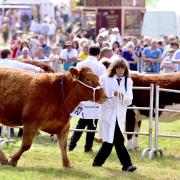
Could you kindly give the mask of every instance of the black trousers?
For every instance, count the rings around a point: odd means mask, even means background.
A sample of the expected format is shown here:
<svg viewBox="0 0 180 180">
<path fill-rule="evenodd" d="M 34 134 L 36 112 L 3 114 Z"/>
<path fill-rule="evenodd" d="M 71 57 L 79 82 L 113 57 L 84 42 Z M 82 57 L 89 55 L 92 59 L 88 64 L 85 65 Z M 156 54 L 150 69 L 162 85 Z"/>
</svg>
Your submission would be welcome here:
<svg viewBox="0 0 180 180">
<path fill-rule="evenodd" d="M 10 136 L 14 136 L 15 135 L 14 130 L 14 128 L 10 128 Z M 1 126 L 0 128 L 0 136 L 1 134 Z"/>
<path fill-rule="evenodd" d="M 95 124 L 96 126 L 94 127 L 93 123 L 93 119 L 82 119 L 80 118 L 76 126 L 76 129 L 85 129 L 86 125 L 87 126 L 87 130 L 96 130 L 97 122 L 99 120 L 95 119 Z M 94 135 L 95 137 L 95 132 L 87 132 L 86 137 L 85 147 L 85 151 L 87 151 L 91 149 L 93 145 Z M 75 148 L 77 143 L 81 136 L 83 132 L 74 132 L 72 136 L 70 141 L 69 148 Z"/>
<path fill-rule="evenodd" d="M 122 166 L 123 166 L 122 169 L 127 169 L 130 165 L 131 167 L 132 163 L 128 152 L 124 144 L 124 138 L 122 134 L 117 121 L 116 122 L 114 135 L 114 139 L 112 145 L 111 143 L 103 142 L 101 147 L 98 152 L 94 160 L 93 165 L 96 166 L 101 166 L 106 160 L 110 154 L 112 150 L 113 146 L 115 146 L 115 149 L 120 162 L 121 162 Z"/>
</svg>

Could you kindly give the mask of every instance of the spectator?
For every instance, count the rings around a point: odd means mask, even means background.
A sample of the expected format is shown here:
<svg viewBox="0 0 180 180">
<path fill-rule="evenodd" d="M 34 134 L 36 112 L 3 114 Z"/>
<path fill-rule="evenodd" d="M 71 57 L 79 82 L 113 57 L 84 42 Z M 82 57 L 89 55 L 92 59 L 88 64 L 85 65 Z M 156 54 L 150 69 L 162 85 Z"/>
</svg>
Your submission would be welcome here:
<svg viewBox="0 0 180 180">
<path fill-rule="evenodd" d="M 40 24 L 39 23 L 37 19 L 35 18 L 36 19 L 32 20 L 30 27 L 30 32 L 37 34 L 39 34 L 41 30 Z"/>
<path fill-rule="evenodd" d="M 87 59 L 88 58 L 89 50 L 89 44 L 87 43 L 83 43 L 82 48 L 82 52 L 80 52 L 78 59 L 79 60 L 81 61 Z"/>
<path fill-rule="evenodd" d="M 49 57 L 51 50 L 51 48 L 47 45 L 46 38 L 44 35 L 40 35 L 38 39 L 39 41 L 39 47 L 40 45 L 43 49 L 44 55 L 47 57 Z"/>
<path fill-rule="evenodd" d="M 172 62 L 176 64 L 177 64 L 177 71 L 180 72 L 180 49 L 177 49 L 174 54 L 172 58 Z"/>
<path fill-rule="evenodd" d="M 4 21 L 2 23 L 2 28 L 1 26 L 3 41 L 4 39 L 4 43 L 7 43 L 7 41 L 9 37 L 9 33 L 10 29 L 9 22 L 7 18 L 4 18 Z"/>
<path fill-rule="evenodd" d="M 60 59 L 64 64 L 64 70 L 66 71 L 70 68 L 68 67 L 74 66 L 78 59 L 76 58 L 78 57 L 77 50 L 72 48 L 72 42 L 70 41 L 66 41 L 65 45 L 65 49 L 63 49 L 60 55 Z"/>
<path fill-rule="evenodd" d="M 40 26 L 41 30 L 40 34 L 41 32 L 41 36 L 42 35 L 46 37 L 47 39 L 49 31 L 49 26 L 47 22 L 47 21 L 44 20 L 41 24 Z"/>
<path fill-rule="evenodd" d="M 109 59 L 113 56 L 113 52 L 111 48 L 107 47 L 102 47 L 104 48 L 101 48 L 99 61 L 100 60 L 103 58 L 108 58 Z"/>
<path fill-rule="evenodd" d="M 153 39 L 151 41 L 151 46 L 149 47 L 145 47 L 142 54 L 142 60 L 144 63 L 144 72 L 151 73 L 159 73 L 160 69 L 161 55 L 162 55 L 161 51 L 157 48 L 157 40 Z"/>
<path fill-rule="evenodd" d="M 160 67 L 162 73 L 167 73 L 176 72 L 177 70 L 177 65 L 172 62 L 172 56 L 174 55 L 175 49 L 171 48 L 170 48 L 167 53 L 167 56 L 163 59 L 161 64 Z"/>
<path fill-rule="evenodd" d="M 22 50 L 22 54 L 20 56 L 19 55 L 17 59 L 20 60 L 32 60 L 31 56 L 30 55 L 29 56 L 30 52 L 28 47 L 24 47 Z"/>
<path fill-rule="evenodd" d="M 60 71 L 59 64 L 60 63 L 59 58 L 58 51 L 58 47 L 54 47 L 52 48 L 52 52 L 49 56 L 49 59 L 50 65 L 54 71 L 55 72 L 59 72 Z"/>
<path fill-rule="evenodd" d="M 111 32 L 110 39 L 112 45 L 116 40 L 116 42 L 121 43 L 122 39 L 122 38 L 119 32 L 119 28 L 116 27 L 112 29 L 112 34 Z"/>
<path fill-rule="evenodd" d="M 114 41 L 112 45 L 112 49 L 114 53 L 118 47 L 119 49 L 120 47 L 120 46 L 119 42 L 115 41 Z"/>
<path fill-rule="evenodd" d="M 48 58 L 45 54 L 42 47 L 40 46 L 39 45 L 36 49 L 36 50 L 33 55 L 33 60 L 41 60 L 45 62 L 48 61 Z"/>
<path fill-rule="evenodd" d="M 131 41 L 130 40 L 127 44 L 125 49 L 127 50 L 123 51 L 122 57 L 124 57 L 127 61 L 129 64 L 130 70 L 137 71 L 137 66 L 138 58 L 136 54 L 135 53 L 135 47 L 133 42 Z"/>
<path fill-rule="evenodd" d="M 32 57 L 32 52 L 30 50 L 30 46 L 28 40 L 25 40 L 25 39 L 21 41 L 21 43 L 20 47 L 17 51 L 16 56 L 18 57 L 22 55 L 22 51 L 24 47 L 27 47 L 29 50 L 29 56 Z"/>
</svg>

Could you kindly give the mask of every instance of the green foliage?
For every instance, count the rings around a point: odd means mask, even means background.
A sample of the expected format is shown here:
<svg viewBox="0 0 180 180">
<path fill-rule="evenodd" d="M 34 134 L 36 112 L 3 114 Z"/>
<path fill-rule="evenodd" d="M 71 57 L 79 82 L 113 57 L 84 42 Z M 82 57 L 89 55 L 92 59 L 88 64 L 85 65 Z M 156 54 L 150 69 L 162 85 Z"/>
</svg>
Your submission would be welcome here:
<svg viewBox="0 0 180 180">
<path fill-rule="evenodd" d="M 84 0 L 78 0 L 77 2 L 77 6 L 83 6 L 84 4 Z"/>
</svg>

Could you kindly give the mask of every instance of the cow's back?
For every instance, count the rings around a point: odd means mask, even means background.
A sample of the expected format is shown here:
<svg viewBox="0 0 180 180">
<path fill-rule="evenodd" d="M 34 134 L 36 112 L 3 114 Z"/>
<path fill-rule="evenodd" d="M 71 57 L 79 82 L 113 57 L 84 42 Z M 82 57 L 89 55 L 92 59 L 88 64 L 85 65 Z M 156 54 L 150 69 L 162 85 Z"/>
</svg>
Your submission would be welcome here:
<svg viewBox="0 0 180 180">
<path fill-rule="evenodd" d="M 0 121 L 4 124 L 11 126 L 15 125 L 21 125 L 22 109 L 27 99 L 30 86 L 30 85 L 33 80 L 33 73 L 28 73 L 18 70 L 8 69 L 4 68 L 6 69 L 0 69 L 0 117 Z"/>
</svg>

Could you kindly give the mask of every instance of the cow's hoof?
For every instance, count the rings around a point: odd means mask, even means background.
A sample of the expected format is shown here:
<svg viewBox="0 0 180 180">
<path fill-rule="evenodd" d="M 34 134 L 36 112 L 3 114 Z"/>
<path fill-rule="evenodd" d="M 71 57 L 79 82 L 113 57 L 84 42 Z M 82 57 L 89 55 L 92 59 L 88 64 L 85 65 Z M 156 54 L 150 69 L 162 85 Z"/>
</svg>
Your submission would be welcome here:
<svg viewBox="0 0 180 180">
<path fill-rule="evenodd" d="M 68 165 L 64 165 L 64 168 L 69 169 L 73 169 L 73 165 L 69 164 Z"/>
<path fill-rule="evenodd" d="M 1 163 L 0 161 L 1 165 L 8 165 L 8 160 L 7 159 L 5 160 L 1 160 Z"/>
<path fill-rule="evenodd" d="M 136 152 L 139 148 L 140 147 L 134 147 L 134 149 Z"/>
<path fill-rule="evenodd" d="M 8 166 L 9 165 L 13 167 L 16 167 L 17 166 L 17 162 L 15 162 L 11 160 L 8 162 Z"/>
<path fill-rule="evenodd" d="M 7 165 L 8 164 L 8 160 L 6 156 L 3 151 L 0 150 L 0 164 L 3 165 Z"/>
<path fill-rule="evenodd" d="M 131 148 L 126 150 L 130 151 L 128 152 L 132 152 L 134 150 Z"/>
</svg>

